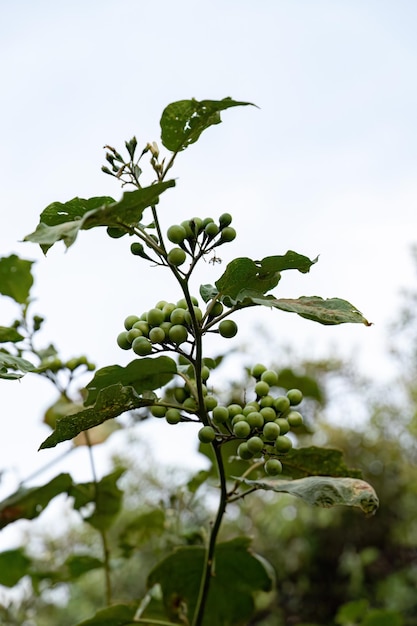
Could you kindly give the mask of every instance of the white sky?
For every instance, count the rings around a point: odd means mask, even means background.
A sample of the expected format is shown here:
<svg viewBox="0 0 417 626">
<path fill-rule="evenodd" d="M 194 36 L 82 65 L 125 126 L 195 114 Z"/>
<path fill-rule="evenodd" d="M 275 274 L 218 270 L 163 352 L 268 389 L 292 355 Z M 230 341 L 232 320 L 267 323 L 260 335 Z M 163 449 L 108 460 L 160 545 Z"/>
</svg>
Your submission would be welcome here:
<svg viewBox="0 0 417 626">
<path fill-rule="evenodd" d="M 47 316 L 43 340 L 55 342 L 65 358 L 84 352 L 100 366 L 127 362 L 128 357 L 118 349 L 114 341 L 127 314 L 144 312 L 160 299 L 176 299 L 180 296 L 158 271 L 130 256 L 125 238 L 115 243 L 100 230 L 84 232 L 66 254 L 61 243 L 44 258 L 36 246 L 19 241 L 36 227 L 40 213 L 51 201 L 66 201 L 75 196 L 122 195 L 115 181 L 100 172 L 106 142 L 119 147 L 135 133 L 140 144 L 159 139 L 159 118 L 166 104 L 183 98 L 220 99 L 227 96 L 256 103 L 260 108 L 243 107 L 222 113 L 224 123 L 208 130 L 197 143 L 179 157 L 174 173 L 178 187 L 165 193 L 160 204 L 167 225 L 196 215 L 216 217 L 226 210 L 232 212 L 239 238 L 220 252 L 224 266 L 205 265 L 195 285 L 216 280 L 230 259 L 239 256 L 259 258 L 293 249 L 312 258 L 320 253 L 320 260 L 307 275 L 286 273 L 276 294 L 285 297 L 316 295 L 347 298 L 375 324 L 370 330 L 360 326 L 324 327 L 288 314 L 260 310 L 242 313 L 238 341 L 251 342 L 255 322 L 266 326 L 273 337 L 318 354 L 335 344 L 346 353 L 360 353 L 363 367 L 385 376 L 388 366 L 384 361 L 387 323 L 397 311 L 399 288 L 412 285 L 414 271 L 408 249 L 415 240 L 417 193 L 417 132 L 416 41 L 417 5 L 413 0 L 326 0 L 264 0 L 256 3 L 243 0 L 200 2 L 185 0 L 152 2 L 95 0 L 66 2 L 21 0 L 0 7 L 0 153 L 1 201 L 0 256 L 14 253 L 36 260 L 36 312 Z M 55 396 L 50 388 L 27 377 L 22 383 L 0 382 L 2 398 L 2 427 L 1 466 L 16 465 L 23 476 L 61 451 L 35 452 L 47 432 L 39 423 L 41 414 Z M 2 302 L 1 324 L 7 325 L 12 315 Z"/>
</svg>

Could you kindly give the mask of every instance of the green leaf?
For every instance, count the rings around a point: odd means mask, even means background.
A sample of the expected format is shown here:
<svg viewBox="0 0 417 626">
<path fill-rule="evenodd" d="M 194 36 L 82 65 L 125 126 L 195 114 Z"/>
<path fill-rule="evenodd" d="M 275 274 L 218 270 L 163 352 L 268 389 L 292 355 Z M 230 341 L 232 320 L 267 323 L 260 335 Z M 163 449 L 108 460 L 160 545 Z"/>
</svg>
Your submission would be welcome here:
<svg viewBox="0 0 417 626">
<path fill-rule="evenodd" d="M 260 265 L 262 271 L 267 273 L 274 272 L 279 272 L 291 269 L 295 269 L 302 273 L 308 273 L 312 265 L 318 261 L 318 257 L 312 260 L 305 256 L 290 250 L 284 255 L 280 256 L 272 256 L 266 257 L 260 261 L 256 261 L 256 265 Z"/>
<path fill-rule="evenodd" d="M 213 474 L 212 470 L 201 470 L 195 474 L 187 483 L 187 488 L 191 493 L 195 493 L 201 485 L 205 483 Z"/>
<path fill-rule="evenodd" d="M 24 338 L 16 329 L 12 327 L 8 327 L 0 326 L 0 343 L 9 342 L 17 342 L 23 340 Z"/>
<path fill-rule="evenodd" d="M 31 560 L 25 553 L 21 547 L 17 549 L 9 550 L 0 553 L 0 584 L 10 588 L 15 586 L 22 577 L 28 574 L 28 571 L 31 564 Z"/>
<path fill-rule="evenodd" d="M 263 294 L 276 286 L 280 279 L 280 273 L 273 270 L 271 272 L 263 270 L 260 264 L 248 258 L 243 257 L 235 259 L 228 264 L 224 273 L 215 284 L 222 296 L 228 296 L 233 299 L 237 299 L 239 294 L 243 291 L 248 291 L 253 292 L 257 295 Z"/>
<path fill-rule="evenodd" d="M 212 578 L 203 622 L 203 626 L 247 624 L 254 612 L 253 594 L 257 591 L 271 591 L 274 578 L 271 567 L 262 559 L 249 551 L 250 540 L 244 536 L 228 542 L 217 544 L 215 556 L 215 574 Z M 161 585 L 164 603 L 169 619 L 177 620 L 179 607 L 186 606 L 188 619 L 191 623 L 196 606 L 205 558 L 205 548 L 200 546 L 188 546 L 179 548 L 156 566 L 148 576 L 148 586 Z"/>
<path fill-rule="evenodd" d="M 362 619 L 368 611 L 369 602 L 365 599 L 358 600 L 352 601 L 341 606 L 338 610 L 335 620 L 336 623 L 342 625 L 351 626 L 356 623 L 362 623 Z"/>
<path fill-rule="evenodd" d="M 125 387 L 119 383 L 99 390 L 96 396 L 96 401 L 94 406 L 83 410 L 57 419 L 54 432 L 42 443 L 39 449 L 54 447 L 59 443 L 72 439 L 80 433 L 100 424 L 107 420 L 118 416 L 127 411 L 149 405 L 151 402 L 145 398 L 140 398 L 132 387 Z"/>
<path fill-rule="evenodd" d="M 0 258 L 0 293 L 11 298 L 20 304 L 25 304 L 28 302 L 31 288 L 33 283 L 33 277 L 31 273 L 31 269 L 33 261 L 24 260 L 13 254 L 8 257 Z"/>
<path fill-rule="evenodd" d="M 4 351 L 0 351 L 0 378 L 7 379 L 19 379 L 25 374 L 34 370 L 35 370 L 35 366 L 27 360 L 20 357 L 16 357 L 11 355 Z M 9 372 L 10 369 L 13 372 Z"/>
<path fill-rule="evenodd" d="M 102 531 L 109 528 L 120 511 L 122 503 L 123 491 L 117 486 L 117 482 L 126 470 L 123 468 L 119 468 L 105 476 L 98 483 L 87 483 L 75 485 L 70 493 L 74 498 L 74 507 L 78 510 L 91 502 L 94 502 L 94 512 L 88 517 L 83 519 L 97 529 Z"/>
<path fill-rule="evenodd" d="M 165 148 L 175 153 L 179 152 L 187 148 L 191 144 L 196 142 L 203 131 L 212 125 L 221 124 L 220 111 L 233 107 L 240 106 L 254 105 L 248 102 L 238 102 L 228 97 L 219 101 L 209 100 L 198 101 L 194 99 L 178 101 L 170 104 L 164 109 L 160 122 L 161 130 L 161 141 Z"/>
<path fill-rule="evenodd" d="M 151 538 L 156 535 L 162 535 L 166 529 L 165 525 L 166 521 L 165 512 L 161 509 L 155 509 L 140 514 L 134 517 L 125 527 L 119 535 L 119 545 L 125 557 L 130 556 L 133 551 L 140 548 L 144 544 L 150 541 Z"/>
<path fill-rule="evenodd" d="M 68 493 L 73 483 L 70 474 L 60 474 L 48 483 L 39 487 L 25 488 L 21 488 L 0 503 L 0 529 L 20 519 L 33 519 L 39 516 L 52 499 L 62 493 Z"/>
<path fill-rule="evenodd" d="M 78 623 L 76 626 L 133 626 L 138 623 L 134 619 L 137 609 L 137 604 L 117 604 L 98 611 L 93 617 Z"/>
<path fill-rule="evenodd" d="M 371 609 L 362 622 L 360 626 L 404 626 L 404 617 L 398 612 L 393 610 L 379 609 Z"/>
<path fill-rule="evenodd" d="M 311 476 L 290 481 L 278 479 L 262 479 L 254 480 L 244 479 L 240 482 L 259 489 L 270 490 L 277 492 L 285 492 L 298 497 L 302 499 L 310 505 L 328 508 L 339 505 L 351 506 L 360 508 L 367 516 L 375 514 L 379 504 L 378 498 L 373 488 L 366 482 L 356 478 L 317 476 Z"/>
<path fill-rule="evenodd" d="M 281 310 L 296 313 L 302 317 L 308 319 L 318 322 L 325 325 L 335 325 L 345 323 L 361 323 L 367 326 L 373 325 L 364 318 L 362 314 L 351 304 L 345 300 L 337 298 L 326 299 L 316 296 L 307 297 L 303 296 L 298 299 L 273 299 L 269 300 L 268 305 Z"/>
<path fill-rule="evenodd" d="M 95 569 L 103 568 L 103 562 L 99 559 L 88 554 L 73 554 L 66 559 L 64 566 L 67 571 L 66 580 L 73 581 L 77 579 L 84 574 Z"/>
<path fill-rule="evenodd" d="M 343 455 L 342 451 L 335 449 L 329 449 L 313 446 L 309 447 L 292 449 L 282 458 L 285 474 L 295 479 L 302 478 L 309 476 L 323 476 L 360 478 L 362 473 L 358 470 L 353 470 L 348 468 L 343 461 Z"/>
<path fill-rule="evenodd" d="M 101 226 L 125 228 L 123 229 L 128 230 L 140 221 L 144 210 L 148 207 L 158 203 L 160 194 L 168 188 L 175 186 L 175 181 L 170 180 L 133 191 L 124 193 L 121 200 L 117 202 L 108 197 L 86 199 L 75 198 L 66 203 L 52 203 L 41 215 L 40 222 L 34 232 L 26 236 L 23 240 L 40 244 L 44 254 L 55 243 L 62 240 L 68 249 L 75 241 L 79 231 Z"/>
<path fill-rule="evenodd" d="M 137 394 L 160 388 L 169 382 L 177 372 L 177 367 L 174 360 L 166 356 L 162 356 L 154 358 L 146 358 L 136 359 L 124 367 L 117 365 L 108 366 L 96 371 L 93 379 L 86 386 L 88 395 L 84 405 L 88 406 L 96 402 L 98 393 L 105 388 L 116 384 L 120 384 L 126 387 L 133 387 Z"/>
</svg>

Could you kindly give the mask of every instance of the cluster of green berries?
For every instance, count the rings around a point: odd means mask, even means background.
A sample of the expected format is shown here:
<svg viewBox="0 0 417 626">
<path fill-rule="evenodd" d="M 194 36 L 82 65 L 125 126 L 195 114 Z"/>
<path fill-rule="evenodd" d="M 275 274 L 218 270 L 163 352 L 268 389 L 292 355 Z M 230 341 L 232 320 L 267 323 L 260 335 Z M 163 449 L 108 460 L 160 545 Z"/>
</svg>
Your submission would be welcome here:
<svg viewBox="0 0 417 626">
<path fill-rule="evenodd" d="M 146 356 L 161 350 L 173 350 L 193 339 L 193 330 L 192 317 L 186 300 L 182 299 L 175 303 L 164 301 L 158 302 L 155 307 L 144 313 L 139 317 L 135 315 L 129 315 L 124 322 L 125 329 L 117 337 L 117 342 L 120 348 L 127 350 L 131 349 L 139 356 Z M 219 301 L 210 306 L 204 315 L 199 305 L 197 298 L 193 297 L 191 299 L 195 320 L 204 333 L 204 327 L 210 328 L 213 321 L 223 313 L 223 306 Z M 234 320 L 224 319 L 219 322 L 217 329 L 221 336 L 228 338 L 235 336 L 238 329 Z"/>
<path fill-rule="evenodd" d="M 303 416 L 294 407 L 300 404 L 303 398 L 302 392 L 298 389 L 291 389 L 284 395 L 273 396 L 270 389 L 278 384 L 278 374 L 273 370 L 268 369 L 263 365 L 259 364 L 253 367 L 251 373 L 255 380 L 254 390 L 256 395 L 256 399 L 246 403 L 243 407 L 239 404 L 231 404 L 227 406 L 216 405 L 210 408 L 211 425 L 205 426 L 199 430 L 199 440 L 207 444 L 226 431 L 242 441 L 238 446 L 237 453 L 241 459 L 264 458 L 264 470 L 270 475 L 276 475 L 282 473 L 282 464 L 280 458 L 292 449 L 292 441 L 288 434 L 290 430 L 303 424 Z"/>
</svg>

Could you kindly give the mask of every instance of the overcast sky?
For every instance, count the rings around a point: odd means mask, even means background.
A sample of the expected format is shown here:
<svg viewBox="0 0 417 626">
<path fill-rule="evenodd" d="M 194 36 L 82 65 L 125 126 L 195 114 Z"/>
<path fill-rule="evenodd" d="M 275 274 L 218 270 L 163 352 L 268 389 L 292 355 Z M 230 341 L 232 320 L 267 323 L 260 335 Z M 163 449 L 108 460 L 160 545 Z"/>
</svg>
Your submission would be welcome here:
<svg viewBox="0 0 417 626">
<path fill-rule="evenodd" d="M 196 215 L 218 217 L 223 211 L 231 211 L 239 237 L 221 252 L 223 266 L 205 264 L 195 285 L 216 280 L 229 260 L 237 256 L 261 257 L 293 250 L 319 260 L 308 275 L 286 273 L 275 293 L 285 298 L 312 295 L 345 297 L 361 311 L 375 326 L 323 327 L 289 314 L 267 311 L 242 313 L 238 338 L 243 343 L 254 342 L 254 323 L 265 327 L 277 343 L 282 341 L 318 354 L 335 345 L 346 353 L 360 353 L 362 366 L 385 376 L 388 370 L 384 360 L 387 325 L 397 311 L 400 288 L 413 286 L 414 275 L 409 248 L 416 241 L 417 89 L 417 3 L 413 0 L 265 0 L 159 1 L 121 0 L 23 1 L 2 3 L 0 10 L 0 138 L 1 201 L 0 256 L 14 253 L 36 261 L 35 310 L 48 318 L 42 338 L 55 343 L 65 358 L 85 353 L 100 366 L 128 360 L 114 343 L 126 315 L 150 309 L 158 299 L 178 299 L 178 291 L 155 270 L 131 257 L 125 239 L 115 242 L 100 230 L 83 232 L 67 254 L 59 243 L 44 258 L 35 245 L 20 241 L 37 226 L 39 214 L 52 200 L 64 202 L 76 196 L 122 195 L 117 183 L 100 172 L 106 142 L 120 148 L 135 133 L 140 144 L 159 139 L 159 121 L 162 110 L 170 102 L 186 98 L 247 100 L 258 105 L 224 111 L 222 124 L 210 129 L 178 159 L 174 171 L 177 187 L 165 193 L 160 204 L 165 226 Z M 48 431 L 38 425 L 42 412 L 55 397 L 52 389 L 28 378 L 20 383 L 0 382 L 3 410 L 1 466 L 18 465 L 16 454 L 24 459 L 22 474 L 50 459 L 57 451 L 35 452 Z M 2 302 L 1 325 L 9 323 L 13 314 Z"/>
</svg>

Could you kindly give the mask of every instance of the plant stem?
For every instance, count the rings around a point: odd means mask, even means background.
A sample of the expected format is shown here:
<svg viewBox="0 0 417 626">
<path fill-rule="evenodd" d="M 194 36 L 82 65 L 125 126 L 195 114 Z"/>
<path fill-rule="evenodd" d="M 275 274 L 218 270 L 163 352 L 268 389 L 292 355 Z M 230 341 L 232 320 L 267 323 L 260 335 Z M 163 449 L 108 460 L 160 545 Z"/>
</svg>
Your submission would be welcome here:
<svg viewBox="0 0 417 626">
<path fill-rule="evenodd" d="M 220 494 L 219 505 L 215 520 L 212 526 L 206 553 L 204 568 L 201 581 L 200 590 L 192 626 L 201 626 L 204 616 L 205 608 L 214 568 L 215 549 L 218 535 L 227 504 L 227 487 L 222 455 L 221 454 L 221 449 L 219 445 L 213 444 L 217 465 L 220 482 Z"/>
</svg>

